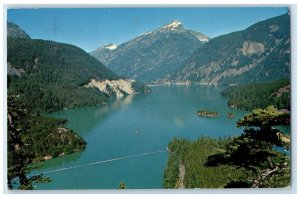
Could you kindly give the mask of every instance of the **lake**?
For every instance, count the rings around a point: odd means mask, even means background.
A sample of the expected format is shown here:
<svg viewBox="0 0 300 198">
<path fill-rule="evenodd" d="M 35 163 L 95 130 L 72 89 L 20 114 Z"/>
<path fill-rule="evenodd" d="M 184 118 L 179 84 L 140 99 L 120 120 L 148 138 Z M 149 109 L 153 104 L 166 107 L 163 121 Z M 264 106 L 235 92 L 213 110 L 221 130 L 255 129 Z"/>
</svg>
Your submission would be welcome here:
<svg viewBox="0 0 300 198">
<path fill-rule="evenodd" d="M 36 189 L 117 189 L 120 181 L 124 181 L 127 187 L 131 189 L 157 189 L 163 187 L 163 171 L 168 158 L 167 146 L 169 141 L 175 137 L 182 137 L 193 140 L 201 136 L 221 137 L 241 134 L 242 129 L 236 127 L 236 121 L 243 116 L 245 112 L 228 108 L 227 99 L 219 94 L 225 87 L 200 85 L 186 86 L 177 86 L 155 86 L 151 87 L 153 93 L 136 95 L 113 101 L 106 105 L 101 106 L 68 110 L 54 113 L 50 116 L 61 118 L 67 118 L 70 122 L 65 126 L 73 129 L 85 139 L 87 146 L 84 151 L 44 162 L 44 167 L 31 173 L 43 173 L 51 178 L 52 182 L 38 185 Z M 217 118 L 197 117 L 196 111 L 205 109 L 218 112 L 222 115 Z M 227 112 L 233 112 L 236 116 L 232 119 L 227 118 Z"/>
</svg>

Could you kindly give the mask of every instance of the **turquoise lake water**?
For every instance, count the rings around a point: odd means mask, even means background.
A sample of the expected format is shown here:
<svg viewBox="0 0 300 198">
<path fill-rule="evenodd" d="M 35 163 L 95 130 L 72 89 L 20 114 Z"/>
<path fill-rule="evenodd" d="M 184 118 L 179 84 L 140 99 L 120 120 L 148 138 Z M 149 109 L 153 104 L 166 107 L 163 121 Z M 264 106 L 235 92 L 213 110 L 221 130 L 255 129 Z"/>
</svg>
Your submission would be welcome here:
<svg viewBox="0 0 300 198">
<path fill-rule="evenodd" d="M 227 99 L 219 94 L 224 87 L 197 85 L 194 86 L 161 86 L 151 87 L 153 93 L 145 95 L 141 94 L 114 101 L 104 106 L 68 110 L 50 114 L 54 117 L 67 118 L 70 122 L 65 126 L 73 129 L 85 139 L 87 146 L 84 151 L 44 162 L 44 167 L 31 173 L 44 173 L 51 178 L 52 182 L 38 185 L 36 189 L 117 189 L 120 181 L 124 181 L 129 189 L 158 189 L 163 187 L 163 171 L 167 161 L 168 154 L 166 149 L 169 141 L 175 137 L 183 137 L 193 141 L 201 136 L 221 137 L 241 134 L 242 129 L 236 127 L 236 121 L 243 116 L 245 112 L 228 108 Z M 218 112 L 222 115 L 218 118 L 197 117 L 196 112 L 204 109 Z M 83 166 L 86 164 L 124 157 L 131 156 L 127 158 Z M 234 112 L 236 116 L 233 120 L 226 117 L 227 112 Z M 133 156 L 133 155 L 158 151 L 162 152 Z"/>
</svg>

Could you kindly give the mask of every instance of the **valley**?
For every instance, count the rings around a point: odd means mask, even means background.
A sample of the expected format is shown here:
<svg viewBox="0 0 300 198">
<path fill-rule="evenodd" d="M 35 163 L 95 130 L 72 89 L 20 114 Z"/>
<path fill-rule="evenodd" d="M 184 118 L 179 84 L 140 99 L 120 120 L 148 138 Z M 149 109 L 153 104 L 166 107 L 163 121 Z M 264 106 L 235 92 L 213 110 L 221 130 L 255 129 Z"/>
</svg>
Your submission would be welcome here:
<svg viewBox="0 0 300 198">
<path fill-rule="evenodd" d="M 16 24 L 12 22 L 7 22 L 7 149 L 7 179 L 8 189 L 34 190 L 109 189 L 145 189 L 178 188 L 182 189 L 225 188 L 283 188 L 291 186 L 291 114 L 293 110 L 291 104 L 291 18 L 289 11 L 258 21 L 246 28 L 213 37 L 191 28 L 194 23 L 185 23 L 191 20 L 171 20 L 163 25 L 157 23 L 150 28 L 147 23 L 141 25 L 143 33 L 115 43 L 111 42 L 88 52 L 71 42 L 62 42 L 41 38 L 36 38 L 36 34 L 30 35 Z M 102 28 L 100 33 L 108 31 L 102 38 L 110 38 L 108 29 Z M 77 34 L 84 34 L 89 30 L 97 30 L 94 25 Z M 131 24 L 127 30 L 129 32 L 134 29 Z"/>
</svg>

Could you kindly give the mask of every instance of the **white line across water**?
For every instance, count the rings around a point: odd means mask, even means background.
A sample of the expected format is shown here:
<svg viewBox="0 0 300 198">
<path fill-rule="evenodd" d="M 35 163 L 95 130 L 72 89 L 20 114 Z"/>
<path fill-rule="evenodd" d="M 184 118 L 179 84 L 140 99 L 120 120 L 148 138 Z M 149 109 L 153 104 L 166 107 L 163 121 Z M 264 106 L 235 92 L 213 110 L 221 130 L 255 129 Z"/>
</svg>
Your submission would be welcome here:
<svg viewBox="0 0 300 198">
<path fill-rule="evenodd" d="M 121 157 L 111 159 L 100 161 L 98 161 L 90 163 L 78 165 L 64 168 L 54 170 L 50 171 L 48 171 L 40 173 L 41 174 L 47 174 L 57 172 L 64 171 L 68 170 L 82 167 L 95 165 L 99 164 L 106 163 L 114 161 L 122 160 L 130 158 L 143 156 L 155 154 L 165 152 L 168 150 L 157 150 L 159 151 L 149 152 L 137 154 Z"/>
</svg>

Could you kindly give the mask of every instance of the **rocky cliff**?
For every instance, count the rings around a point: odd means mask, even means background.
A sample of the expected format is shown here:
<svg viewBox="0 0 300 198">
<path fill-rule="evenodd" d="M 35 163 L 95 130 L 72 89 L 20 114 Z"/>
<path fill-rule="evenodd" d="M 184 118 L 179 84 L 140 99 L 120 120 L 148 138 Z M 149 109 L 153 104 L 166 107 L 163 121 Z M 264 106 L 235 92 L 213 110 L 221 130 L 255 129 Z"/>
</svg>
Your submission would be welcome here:
<svg viewBox="0 0 300 198">
<path fill-rule="evenodd" d="M 128 79 L 108 80 L 102 80 L 104 81 L 92 79 L 87 85 L 84 85 L 84 87 L 89 88 L 96 88 L 100 91 L 105 93 L 110 97 L 114 97 L 121 98 L 126 95 L 132 95 L 138 93 L 138 91 L 134 89 L 133 83 L 137 82 L 136 81 L 132 79 Z"/>
</svg>

